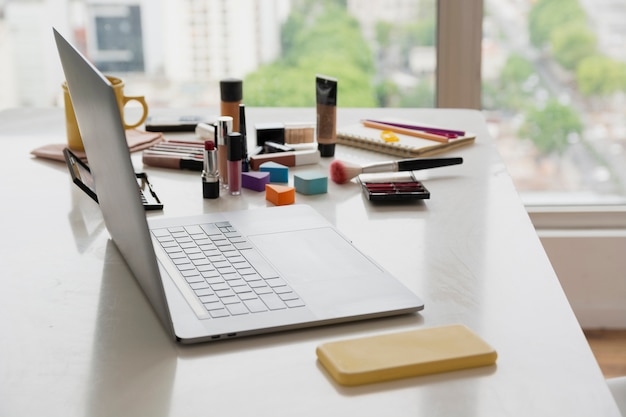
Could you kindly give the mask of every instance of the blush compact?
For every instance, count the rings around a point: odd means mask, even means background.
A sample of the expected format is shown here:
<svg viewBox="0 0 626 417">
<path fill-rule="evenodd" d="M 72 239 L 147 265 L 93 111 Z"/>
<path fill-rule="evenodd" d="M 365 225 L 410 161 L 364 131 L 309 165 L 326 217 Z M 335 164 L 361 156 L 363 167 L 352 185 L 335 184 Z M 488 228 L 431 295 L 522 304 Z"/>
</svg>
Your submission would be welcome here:
<svg viewBox="0 0 626 417">
<path fill-rule="evenodd" d="M 358 178 L 365 196 L 371 201 L 394 201 L 417 200 L 430 199 L 430 193 L 420 181 L 416 180 L 411 171 L 406 171 L 402 172 L 360 174 Z"/>
</svg>

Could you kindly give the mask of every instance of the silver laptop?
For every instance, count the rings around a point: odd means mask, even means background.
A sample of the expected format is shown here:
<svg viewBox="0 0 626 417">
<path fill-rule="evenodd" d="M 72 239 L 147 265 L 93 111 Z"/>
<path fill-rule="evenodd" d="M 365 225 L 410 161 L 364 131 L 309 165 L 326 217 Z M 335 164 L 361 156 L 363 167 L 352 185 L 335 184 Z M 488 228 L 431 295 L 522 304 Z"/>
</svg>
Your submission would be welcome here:
<svg viewBox="0 0 626 417">
<path fill-rule="evenodd" d="M 422 301 L 381 267 L 358 250 L 316 211 L 306 205 L 293 205 L 215 214 L 203 214 L 182 218 L 147 218 L 138 192 L 133 168 L 113 90 L 108 80 L 54 29 L 55 39 L 89 162 L 93 173 L 105 224 L 112 238 L 168 332 L 178 341 L 185 343 L 203 342 L 319 325 L 415 312 L 423 308 Z"/>
</svg>

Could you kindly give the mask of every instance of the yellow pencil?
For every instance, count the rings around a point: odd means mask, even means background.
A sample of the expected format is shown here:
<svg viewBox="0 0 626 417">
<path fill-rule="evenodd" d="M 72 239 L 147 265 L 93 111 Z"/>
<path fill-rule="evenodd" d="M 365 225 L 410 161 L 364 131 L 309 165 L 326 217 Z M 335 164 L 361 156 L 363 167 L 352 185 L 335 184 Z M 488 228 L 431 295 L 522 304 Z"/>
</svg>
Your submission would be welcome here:
<svg viewBox="0 0 626 417">
<path fill-rule="evenodd" d="M 363 120 L 362 123 L 365 127 L 375 128 L 375 129 L 392 131 L 393 132 L 425 139 L 446 143 L 450 141 L 450 138 L 444 136 L 426 132 L 417 130 L 403 128 L 385 124 L 381 123 L 374 122 L 366 120 Z"/>
</svg>

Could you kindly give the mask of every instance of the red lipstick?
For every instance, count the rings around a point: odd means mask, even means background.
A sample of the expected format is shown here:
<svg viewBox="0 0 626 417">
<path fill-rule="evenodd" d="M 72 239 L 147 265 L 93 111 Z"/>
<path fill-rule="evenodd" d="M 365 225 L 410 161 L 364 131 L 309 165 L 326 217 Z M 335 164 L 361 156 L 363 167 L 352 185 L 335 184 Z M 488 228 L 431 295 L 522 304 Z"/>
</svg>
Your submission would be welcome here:
<svg viewBox="0 0 626 417">
<path fill-rule="evenodd" d="M 214 199 L 219 197 L 219 176 L 217 158 L 217 152 L 215 149 L 215 144 L 211 141 L 205 141 L 204 146 L 204 165 L 202 173 L 203 198 Z"/>
</svg>

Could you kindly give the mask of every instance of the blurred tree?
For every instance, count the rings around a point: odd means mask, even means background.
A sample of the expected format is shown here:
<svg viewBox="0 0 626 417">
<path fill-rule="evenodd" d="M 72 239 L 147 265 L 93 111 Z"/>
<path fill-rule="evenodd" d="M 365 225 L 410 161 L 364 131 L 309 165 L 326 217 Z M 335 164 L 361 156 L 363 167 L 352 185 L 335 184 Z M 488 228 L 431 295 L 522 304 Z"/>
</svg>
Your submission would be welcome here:
<svg viewBox="0 0 626 417">
<path fill-rule="evenodd" d="M 314 78 L 316 74 L 324 74 L 338 78 L 338 105 L 345 107 L 372 107 L 376 105 L 376 92 L 372 82 L 374 74 L 374 65 L 370 50 L 362 35 L 357 21 L 346 12 L 345 0 L 303 0 L 295 3 L 291 13 L 282 29 L 281 42 L 283 49 L 283 56 L 274 63 L 264 66 L 244 79 L 244 95 L 247 106 L 315 106 Z"/>
<path fill-rule="evenodd" d="M 582 122 L 579 116 L 571 107 L 563 105 L 554 99 L 549 99 L 543 109 L 531 108 L 526 115 L 526 121 L 519 133 L 530 138 L 535 145 L 538 151 L 543 155 L 548 155 L 553 153 L 562 154 L 568 146 L 568 136 L 571 134 L 582 134 L 583 126 Z"/>
<path fill-rule="evenodd" d="M 388 80 L 384 80 L 377 84 L 376 87 L 377 100 L 380 107 L 399 107 L 399 102 L 400 90 L 398 86 L 394 83 Z"/>
<path fill-rule="evenodd" d="M 626 89 L 626 64 L 608 57 L 599 55 L 595 55 L 584 59 L 580 63 L 576 72 L 576 80 L 580 92 L 587 96 L 605 96 Z"/>
<path fill-rule="evenodd" d="M 532 44 L 539 48 L 548 45 L 553 31 L 567 24 L 578 23 L 586 25 L 586 15 L 580 5 L 578 0 L 537 0 L 530 10 L 528 18 L 530 38 Z"/>
<path fill-rule="evenodd" d="M 435 102 L 434 83 L 425 80 L 418 83 L 416 87 L 408 91 L 404 92 L 404 94 L 400 94 L 400 98 L 399 107 L 415 107 L 430 108 L 435 106 Z"/>
<path fill-rule="evenodd" d="M 571 23 L 555 29 L 551 32 L 550 41 L 554 57 L 566 70 L 575 71 L 578 65 L 581 60 L 591 55 L 595 54 L 597 46 L 596 36 L 590 30 L 586 22 L 585 24 L 575 23 Z"/>
<path fill-rule="evenodd" d="M 490 109 L 508 110 L 516 112 L 523 111 L 528 107 L 532 94 L 526 86 L 530 78 L 536 73 L 532 63 L 521 55 L 517 53 L 513 53 L 507 59 L 503 67 L 499 79 L 483 84 L 483 108 Z"/>
<path fill-rule="evenodd" d="M 415 74 L 410 62 L 410 58 L 414 48 L 419 47 L 436 47 L 436 2 L 431 0 L 423 0 L 419 3 L 417 20 L 415 22 L 402 24 L 396 22 L 380 21 L 376 23 L 376 52 L 378 68 L 377 93 L 378 105 L 384 107 L 398 106 L 403 107 L 434 107 L 434 84 L 430 74 Z M 392 78 L 394 74 L 400 73 L 415 78 L 415 85 L 409 88 L 396 85 Z"/>
<path fill-rule="evenodd" d="M 501 73 L 501 83 L 507 85 L 514 85 L 518 88 L 522 89 L 522 84 L 526 82 L 535 72 L 533 65 L 530 61 L 518 53 L 512 53 L 507 59 Z"/>
</svg>

